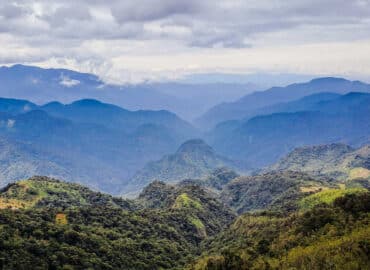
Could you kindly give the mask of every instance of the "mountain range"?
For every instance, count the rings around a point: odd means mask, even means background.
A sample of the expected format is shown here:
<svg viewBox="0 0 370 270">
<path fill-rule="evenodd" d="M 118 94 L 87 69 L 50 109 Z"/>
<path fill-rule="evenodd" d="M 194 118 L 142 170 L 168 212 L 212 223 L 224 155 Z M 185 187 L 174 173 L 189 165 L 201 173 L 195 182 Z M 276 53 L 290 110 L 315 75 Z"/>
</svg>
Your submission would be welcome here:
<svg viewBox="0 0 370 270">
<path fill-rule="evenodd" d="M 44 104 L 49 102 L 56 101 L 63 103 L 70 103 L 77 100 L 89 98 L 123 107 L 129 110 L 169 110 L 188 120 L 190 120 L 205 112 L 213 106 L 223 101 L 232 101 L 250 92 L 258 89 L 257 85 L 245 83 L 207 83 L 205 84 L 173 82 L 154 83 L 144 83 L 132 85 L 127 84 L 119 85 L 106 83 L 93 74 L 82 73 L 66 69 L 49 69 L 32 66 L 19 65 L 15 65 L 10 67 L 0 67 L 0 96 L 5 98 L 26 99 L 38 104 Z"/>
<path fill-rule="evenodd" d="M 326 144 L 340 142 L 355 146 L 359 146 L 369 141 L 370 127 L 370 93 L 349 93 L 344 95 L 336 96 L 323 94 L 308 97 L 283 105 L 276 105 L 281 111 L 237 121 L 230 121 L 222 123 L 208 133 L 207 142 L 219 153 L 231 159 L 242 160 L 251 167 L 263 167 L 271 164 L 296 147 L 307 145 Z"/>
<path fill-rule="evenodd" d="M 273 87 L 264 91 L 260 91 L 245 95 L 245 96 L 234 102 L 224 103 L 217 105 L 201 116 L 196 121 L 197 125 L 206 128 L 212 128 L 217 124 L 229 120 L 239 120 L 247 117 L 250 118 L 259 115 L 262 108 L 268 107 L 278 103 L 288 102 L 291 101 L 315 94 L 331 92 L 329 93 L 345 94 L 351 92 L 361 92 L 370 93 L 370 85 L 359 81 L 351 81 L 339 78 L 326 77 L 328 78 L 317 78 L 305 83 L 297 83 L 289 85 L 285 87 Z"/>
<path fill-rule="evenodd" d="M 91 187 L 113 193 L 118 193 L 129 178 L 148 161 L 155 160 L 175 150 L 178 145 L 185 140 L 196 136 L 197 132 L 192 126 L 169 111 L 129 111 L 113 105 L 107 104 L 94 100 L 80 100 L 66 105 L 55 102 L 40 106 L 24 100 L 0 99 L 0 134 L 2 142 L 4 161 L 0 166 L 4 176 L 1 181 L 3 185 L 9 182 L 31 176 L 35 174 L 41 174 L 58 177 L 65 180 L 72 180 L 87 184 Z M 8 163 L 18 161 L 9 167 Z M 18 169 L 11 169 L 16 165 Z"/>
<path fill-rule="evenodd" d="M 299 83 L 283 87 L 277 87 L 247 95 L 237 102 L 229 103 L 226 107 L 237 108 L 235 116 L 226 121 L 230 117 L 217 116 L 217 125 L 207 133 L 201 131 L 212 125 L 212 119 L 205 119 L 206 123 L 197 122 L 199 129 L 168 110 L 131 110 L 91 98 L 97 93 L 102 96 L 127 90 L 104 84 L 97 76 L 59 69 L 46 69 L 17 65 L 0 69 L 1 93 L 8 95 L 30 96 L 57 100 L 60 93 L 66 93 L 65 98 L 74 102 L 65 104 L 58 101 L 52 101 L 41 105 L 25 99 L 0 98 L 0 135 L 3 154 L 0 165 L 1 185 L 37 174 L 78 182 L 95 189 L 115 194 L 127 194 L 132 191 L 138 192 L 142 187 L 154 180 L 176 182 L 188 178 L 203 178 L 216 168 L 229 167 L 242 174 L 258 171 L 273 164 L 297 147 L 336 143 L 343 143 L 356 148 L 370 142 L 370 96 L 367 84 L 338 78 L 319 78 L 306 83 Z M 228 90 L 219 84 L 212 88 L 193 86 L 191 91 L 181 84 L 167 83 L 163 84 L 151 84 L 150 89 L 159 89 L 167 95 L 174 92 L 179 99 L 207 100 L 207 95 Z M 78 96 L 90 97 L 86 99 L 74 100 Z M 119 103 L 121 97 L 118 93 L 115 103 Z"/>
</svg>

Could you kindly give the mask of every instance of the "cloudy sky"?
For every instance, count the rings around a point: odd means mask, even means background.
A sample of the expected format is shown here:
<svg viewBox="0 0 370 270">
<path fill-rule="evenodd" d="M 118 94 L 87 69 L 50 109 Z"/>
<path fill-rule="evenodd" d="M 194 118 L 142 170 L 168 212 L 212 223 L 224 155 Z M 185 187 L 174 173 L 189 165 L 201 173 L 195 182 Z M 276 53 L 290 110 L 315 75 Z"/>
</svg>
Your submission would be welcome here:
<svg viewBox="0 0 370 270">
<path fill-rule="evenodd" d="M 48 67 L 64 67 L 97 74 L 106 80 L 112 82 L 140 82 L 146 80 L 170 79 L 193 73 L 249 73 L 258 72 L 291 73 L 325 75 L 338 75 L 361 79 L 370 77 L 370 0 L 184 0 L 0 0 L 0 64 L 24 63 Z"/>
</svg>

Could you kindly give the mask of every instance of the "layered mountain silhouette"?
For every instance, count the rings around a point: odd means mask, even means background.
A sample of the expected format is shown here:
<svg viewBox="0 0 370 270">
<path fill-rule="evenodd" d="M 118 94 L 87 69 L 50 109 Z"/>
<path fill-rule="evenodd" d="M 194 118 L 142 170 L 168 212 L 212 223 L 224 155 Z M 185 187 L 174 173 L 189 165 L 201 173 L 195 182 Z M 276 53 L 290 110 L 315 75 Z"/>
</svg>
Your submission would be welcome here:
<svg viewBox="0 0 370 270">
<path fill-rule="evenodd" d="M 85 99 L 86 97 L 121 106 L 129 110 L 169 110 L 177 114 L 186 119 L 192 119 L 207 111 L 211 107 L 223 101 L 231 101 L 237 99 L 251 91 L 255 91 L 257 87 L 251 84 L 215 83 L 202 84 L 186 83 L 144 83 L 132 85 L 127 84 L 121 85 L 107 84 L 94 75 L 86 73 L 82 73 L 66 69 L 47 69 L 31 66 L 19 65 L 15 65 L 10 67 L 0 67 L 0 96 L 5 98 L 26 99 L 38 104 L 42 104 L 54 101 L 58 101 L 64 103 L 70 103 L 76 100 Z"/>
<path fill-rule="evenodd" d="M 332 99 L 306 103 L 299 100 L 295 103 L 293 102 L 288 105 L 288 112 L 281 111 L 281 112 L 257 116 L 247 120 L 226 122 L 221 124 L 212 131 L 208 136 L 210 144 L 221 154 L 230 158 L 244 161 L 251 166 L 258 167 L 264 166 L 272 163 L 298 146 L 333 143 L 338 142 L 346 143 L 350 145 L 357 146 L 368 142 L 370 131 L 370 94 L 364 93 L 349 93 Z M 305 100 L 313 98 L 306 96 Z"/>
<path fill-rule="evenodd" d="M 87 184 L 92 187 L 114 193 L 120 191 L 126 180 L 130 177 L 148 161 L 158 159 L 164 155 L 173 151 L 185 140 L 197 135 L 196 130 L 189 124 L 170 112 L 166 111 L 129 111 L 119 107 L 94 100 L 82 100 L 66 105 L 55 102 L 40 106 L 27 101 L 2 99 L 0 103 L 0 136 L 3 140 L 4 155 L 13 151 L 19 152 L 17 166 L 29 166 L 18 170 L 13 170 L 7 166 L 8 160 L 4 158 L 1 169 L 6 177 L 2 180 L 2 184 L 36 174 L 56 176 L 65 180 L 71 180 Z M 47 160 L 50 164 L 49 168 L 43 164 Z M 29 163 L 25 162 L 28 156 Z"/>
<path fill-rule="evenodd" d="M 256 92 L 249 94 L 234 102 L 220 104 L 212 108 L 197 120 L 197 124 L 201 127 L 206 127 L 211 128 L 218 123 L 228 120 L 236 120 L 259 115 L 262 108 L 270 106 L 279 103 L 292 101 L 303 97 L 319 93 L 326 92 L 344 94 L 351 92 L 370 92 L 370 85 L 357 81 L 350 81 L 345 79 L 328 77 L 329 78 L 320 78 L 312 80 L 306 83 L 293 84 L 285 87 L 274 87 L 264 91 Z"/>
</svg>

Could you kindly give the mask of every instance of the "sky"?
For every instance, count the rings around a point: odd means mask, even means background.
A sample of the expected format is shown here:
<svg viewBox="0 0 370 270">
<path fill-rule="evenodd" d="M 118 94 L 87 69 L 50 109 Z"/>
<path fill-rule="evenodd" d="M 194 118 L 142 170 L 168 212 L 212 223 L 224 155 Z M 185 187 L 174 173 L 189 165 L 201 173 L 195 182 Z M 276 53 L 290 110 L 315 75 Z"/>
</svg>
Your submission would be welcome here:
<svg viewBox="0 0 370 270">
<path fill-rule="evenodd" d="M 370 76 L 370 0 L 185 0 L 13 0 L 0 0 L 0 65 L 7 65 L 18 63 L 36 65 L 44 67 L 62 67 L 96 74 L 104 80 L 113 83 L 135 83 L 176 79 L 190 74 L 215 73 L 240 74 L 253 73 L 287 73 L 340 76 L 367 80 Z"/>
</svg>

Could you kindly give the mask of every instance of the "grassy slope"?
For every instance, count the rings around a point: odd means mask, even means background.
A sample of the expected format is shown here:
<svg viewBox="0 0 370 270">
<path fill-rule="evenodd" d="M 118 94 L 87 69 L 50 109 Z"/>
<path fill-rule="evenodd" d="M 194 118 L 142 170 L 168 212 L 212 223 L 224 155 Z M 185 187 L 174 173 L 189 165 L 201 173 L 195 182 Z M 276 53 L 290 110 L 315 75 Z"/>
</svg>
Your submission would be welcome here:
<svg viewBox="0 0 370 270">
<path fill-rule="evenodd" d="M 348 194 L 352 194 L 361 193 L 367 192 L 367 189 L 361 188 L 351 188 L 345 189 L 329 189 L 321 191 L 311 195 L 304 198 L 299 202 L 299 206 L 301 210 L 306 210 L 311 209 L 315 206 L 323 203 L 330 204 L 334 202 L 336 198 L 342 197 Z"/>
<path fill-rule="evenodd" d="M 50 206 L 51 207 L 60 207 L 64 208 L 69 207 L 95 206 L 100 204 L 107 205 L 114 207 L 125 208 L 130 208 L 132 202 L 113 197 L 99 192 L 94 192 L 87 188 L 77 184 L 64 182 L 58 180 L 45 177 L 34 177 L 27 180 L 20 181 L 9 185 L 2 189 L 0 193 L 0 209 L 8 208 L 17 209 L 28 209 L 34 207 Z"/>
</svg>

